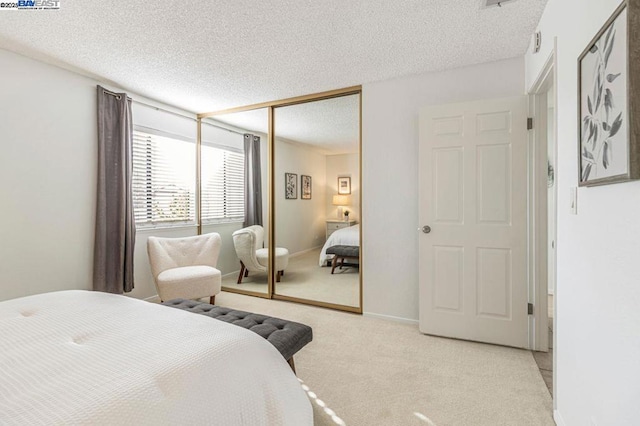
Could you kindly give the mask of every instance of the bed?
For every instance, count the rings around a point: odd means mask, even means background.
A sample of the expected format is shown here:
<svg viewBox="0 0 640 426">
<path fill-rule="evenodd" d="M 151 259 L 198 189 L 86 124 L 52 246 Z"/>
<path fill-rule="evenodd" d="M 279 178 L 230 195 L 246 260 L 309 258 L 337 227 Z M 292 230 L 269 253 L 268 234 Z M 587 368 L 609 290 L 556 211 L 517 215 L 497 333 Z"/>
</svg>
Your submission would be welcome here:
<svg viewBox="0 0 640 426">
<path fill-rule="evenodd" d="M 309 400 L 289 366 L 274 346 L 252 331 L 200 315 L 122 296 L 104 293 L 75 290 L 30 296 L 0 303 L 0 425 L 46 424 L 155 424 L 296 425 L 313 425 L 313 415 Z"/>
<path fill-rule="evenodd" d="M 327 255 L 326 250 L 330 247 L 337 245 L 341 245 L 360 246 L 360 225 L 357 224 L 350 227 L 337 230 L 331 234 L 325 243 L 321 251 L 319 258 L 319 266 L 324 266 L 327 260 L 331 260 L 334 255 Z"/>
</svg>

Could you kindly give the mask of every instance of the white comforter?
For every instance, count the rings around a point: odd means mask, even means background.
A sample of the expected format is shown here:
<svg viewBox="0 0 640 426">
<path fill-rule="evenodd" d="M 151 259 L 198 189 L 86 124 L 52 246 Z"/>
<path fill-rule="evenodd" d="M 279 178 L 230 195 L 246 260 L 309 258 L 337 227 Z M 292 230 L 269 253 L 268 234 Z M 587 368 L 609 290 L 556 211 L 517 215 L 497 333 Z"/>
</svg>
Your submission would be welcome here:
<svg viewBox="0 0 640 426">
<path fill-rule="evenodd" d="M 333 255 L 327 255 L 325 250 L 335 245 L 343 245 L 360 246 L 360 225 L 357 224 L 350 227 L 337 230 L 331 234 L 325 243 L 321 251 L 319 259 L 319 266 L 324 266 L 326 261 L 333 258 Z"/>
<path fill-rule="evenodd" d="M 0 302 L 0 425 L 62 424 L 107 425 L 125 424 L 252 425 L 313 425 L 310 403 L 291 369 L 277 350 L 267 341 L 251 331 L 207 317 L 122 296 L 86 291 L 63 291 Z"/>
</svg>

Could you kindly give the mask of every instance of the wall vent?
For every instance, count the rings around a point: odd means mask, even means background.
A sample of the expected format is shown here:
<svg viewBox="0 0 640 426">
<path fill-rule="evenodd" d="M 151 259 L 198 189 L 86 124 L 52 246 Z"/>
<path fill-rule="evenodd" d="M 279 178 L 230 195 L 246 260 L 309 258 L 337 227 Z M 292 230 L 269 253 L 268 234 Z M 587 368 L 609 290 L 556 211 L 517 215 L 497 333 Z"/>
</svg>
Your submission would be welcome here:
<svg viewBox="0 0 640 426">
<path fill-rule="evenodd" d="M 533 53 L 539 53 L 539 52 L 541 48 L 542 38 L 541 39 L 542 36 L 540 31 L 538 31 L 534 34 Z"/>
<path fill-rule="evenodd" d="M 508 3 L 511 3 L 517 0 L 482 0 L 482 4 L 481 2 L 483 8 L 496 7 L 500 7 Z"/>
</svg>

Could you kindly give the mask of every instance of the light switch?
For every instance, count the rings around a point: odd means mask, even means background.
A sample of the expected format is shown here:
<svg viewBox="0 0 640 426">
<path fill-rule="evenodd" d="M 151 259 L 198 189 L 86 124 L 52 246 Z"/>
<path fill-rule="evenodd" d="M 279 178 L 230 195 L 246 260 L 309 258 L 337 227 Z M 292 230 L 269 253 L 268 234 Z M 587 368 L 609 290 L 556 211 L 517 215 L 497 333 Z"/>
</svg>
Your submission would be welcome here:
<svg viewBox="0 0 640 426">
<path fill-rule="evenodd" d="M 577 189 L 576 187 L 572 187 L 571 189 L 570 187 L 570 210 L 571 214 L 576 215 L 577 215 Z"/>
</svg>

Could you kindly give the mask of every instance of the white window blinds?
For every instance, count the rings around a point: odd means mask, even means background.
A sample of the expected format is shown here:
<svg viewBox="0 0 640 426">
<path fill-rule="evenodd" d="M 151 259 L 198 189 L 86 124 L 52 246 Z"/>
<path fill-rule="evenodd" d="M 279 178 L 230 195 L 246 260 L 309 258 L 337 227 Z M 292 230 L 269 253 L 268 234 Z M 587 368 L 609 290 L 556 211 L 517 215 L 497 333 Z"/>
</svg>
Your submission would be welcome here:
<svg viewBox="0 0 640 426">
<path fill-rule="evenodd" d="M 203 223 L 211 223 L 231 221 L 244 221 L 244 154 L 241 152 L 214 146 L 203 144 L 201 152 L 202 176 L 202 193 L 201 197 L 202 219 Z"/>
<path fill-rule="evenodd" d="M 195 224 L 195 166 L 196 150 L 195 143 L 158 134 L 134 130 L 133 137 L 133 199 L 136 224 L 141 227 L 186 224 Z"/>
</svg>

